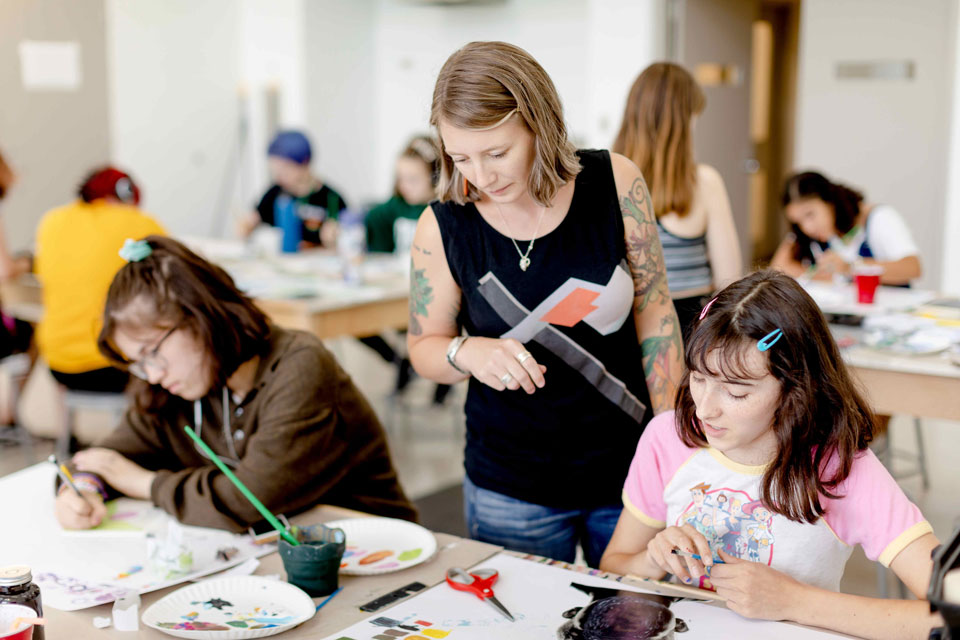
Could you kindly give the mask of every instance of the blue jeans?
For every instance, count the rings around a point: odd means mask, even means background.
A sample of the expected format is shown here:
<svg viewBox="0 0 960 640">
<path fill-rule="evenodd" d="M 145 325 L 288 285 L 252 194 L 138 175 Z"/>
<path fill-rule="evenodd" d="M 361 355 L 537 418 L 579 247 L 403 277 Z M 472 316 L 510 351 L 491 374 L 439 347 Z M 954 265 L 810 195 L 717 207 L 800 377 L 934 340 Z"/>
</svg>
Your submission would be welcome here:
<svg viewBox="0 0 960 640">
<path fill-rule="evenodd" d="M 478 487 L 465 477 L 463 487 L 466 524 L 471 538 L 521 552 L 544 556 L 567 562 L 574 562 L 578 543 L 582 545 L 587 563 L 596 568 L 616 526 L 622 509 L 620 505 L 586 509 L 562 509 L 525 502 L 506 495 Z"/>
</svg>

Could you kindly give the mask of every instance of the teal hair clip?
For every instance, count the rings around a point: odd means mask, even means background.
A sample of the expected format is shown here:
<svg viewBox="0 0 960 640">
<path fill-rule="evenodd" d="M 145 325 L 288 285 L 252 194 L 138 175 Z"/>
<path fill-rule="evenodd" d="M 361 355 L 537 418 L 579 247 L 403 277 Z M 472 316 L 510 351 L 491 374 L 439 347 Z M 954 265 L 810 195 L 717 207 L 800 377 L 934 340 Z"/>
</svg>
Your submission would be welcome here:
<svg viewBox="0 0 960 640">
<path fill-rule="evenodd" d="M 135 240 L 127 238 L 119 252 L 119 255 L 128 262 L 138 262 L 148 257 L 152 254 L 152 249 L 148 242 L 144 240 Z"/>
<path fill-rule="evenodd" d="M 766 351 L 772 347 L 783 335 L 782 329 L 777 328 L 758 341 L 757 346 L 758 350 L 762 352 Z"/>
</svg>

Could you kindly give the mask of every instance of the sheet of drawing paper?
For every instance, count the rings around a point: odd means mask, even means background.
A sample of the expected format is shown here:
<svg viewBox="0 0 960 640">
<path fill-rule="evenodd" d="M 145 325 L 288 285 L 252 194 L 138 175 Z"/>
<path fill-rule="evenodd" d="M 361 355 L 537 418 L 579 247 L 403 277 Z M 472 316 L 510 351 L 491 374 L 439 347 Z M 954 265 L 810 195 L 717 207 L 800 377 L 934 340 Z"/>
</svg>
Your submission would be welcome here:
<svg viewBox="0 0 960 640">
<path fill-rule="evenodd" d="M 44 605 L 63 610 L 74 610 L 111 602 L 129 591 L 144 593 L 229 568 L 250 558 L 262 556 L 276 549 L 273 545 L 255 546 L 248 536 L 199 527 L 183 527 L 183 543 L 192 555 L 192 568 L 184 574 L 173 574 L 156 569 L 148 558 L 148 536 L 165 536 L 172 517 L 144 501 L 123 499 L 111 506 L 110 518 L 101 530 L 82 532 L 64 531 L 53 516 L 55 469 L 50 463 L 41 463 L 0 479 L 0 493 L 3 497 L 4 521 L 0 529 L 0 566 L 23 564 L 31 567 L 34 580 L 41 588 Z M 217 557 L 218 549 L 237 548 L 237 553 L 227 561 Z"/>
<path fill-rule="evenodd" d="M 470 593 L 453 590 L 444 582 L 391 608 L 378 612 L 369 618 L 327 638 L 327 640 L 395 640 L 401 637 L 405 640 L 470 640 L 546 638 L 565 638 L 572 631 L 564 625 L 575 624 L 576 611 L 588 606 L 593 600 L 615 595 L 607 590 L 647 593 L 644 589 L 515 557 L 501 553 L 475 567 L 497 569 L 501 574 L 493 587 L 496 597 L 515 617 L 515 622 L 509 621 L 490 605 Z M 774 637 L 778 640 L 822 640 L 846 637 L 787 624 L 747 620 L 724 608 L 693 602 L 680 602 L 670 605 L 676 616 L 684 621 L 689 630 L 675 636 L 679 640 L 718 640 L 763 637 Z M 571 587 L 571 583 L 579 584 L 580 588 Z"/>
</svg>

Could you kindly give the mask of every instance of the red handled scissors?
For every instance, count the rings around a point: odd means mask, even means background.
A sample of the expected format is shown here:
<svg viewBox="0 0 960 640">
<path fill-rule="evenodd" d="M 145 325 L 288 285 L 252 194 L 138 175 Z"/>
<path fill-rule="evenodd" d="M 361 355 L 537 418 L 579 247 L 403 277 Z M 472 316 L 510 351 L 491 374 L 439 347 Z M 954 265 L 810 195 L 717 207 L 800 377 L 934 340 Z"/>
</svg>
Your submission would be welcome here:
<svg viewBox="0 0 960 640">
<path fill-rule="evenodd" d="M 469 573 L 457 567 L 447 570 L 446 582 L 454 589 L 473 593 L 479 598 L 489 603 L 499 612 L 511 621 L 515 621 L 514 617 L 500 602 L 495 596 L 491 586 L 498 578 L 499 574 L 497 570 L 491 569 L 480 569 Z"/>
</svg>

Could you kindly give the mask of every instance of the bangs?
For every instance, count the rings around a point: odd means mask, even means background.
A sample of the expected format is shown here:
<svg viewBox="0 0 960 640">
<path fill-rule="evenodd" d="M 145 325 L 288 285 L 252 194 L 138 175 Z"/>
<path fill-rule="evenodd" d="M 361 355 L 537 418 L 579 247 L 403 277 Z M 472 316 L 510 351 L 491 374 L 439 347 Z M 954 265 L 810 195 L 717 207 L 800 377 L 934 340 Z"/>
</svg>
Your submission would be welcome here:
<svg viewBox="0 0 960 640">
<path fill-rule="evenodd" d="M 769 360 L 767 354 L 762 354 L 765 364 L 763 370 L 759 374 L 750 360 L 751 349 L 756 349 L 756 342 L 752 337 L 741 335 L 728 323 L 718 323 L 714 327 L 708 326 L 698 327 L 691 336 L 685 352 L 685 365 L 688 371 L 701 373 L 714 377 L 731 380 L 759 380 L 769 373 Z M 710 355 L 715 353 L 717 357 L 713 358 L 713 367 L 709 364 Z"/>
</svg>

